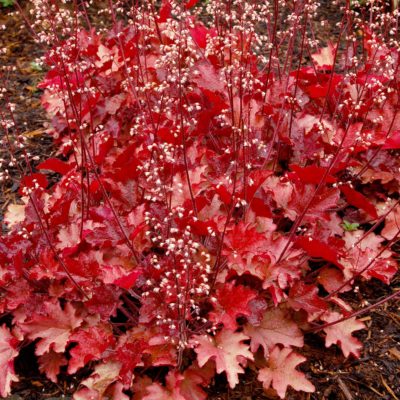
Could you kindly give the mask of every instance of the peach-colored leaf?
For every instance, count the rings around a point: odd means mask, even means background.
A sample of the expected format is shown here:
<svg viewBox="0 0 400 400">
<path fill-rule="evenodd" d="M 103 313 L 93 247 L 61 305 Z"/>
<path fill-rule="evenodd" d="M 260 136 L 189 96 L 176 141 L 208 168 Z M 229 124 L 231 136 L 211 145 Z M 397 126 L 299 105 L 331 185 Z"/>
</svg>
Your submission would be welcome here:
<svg viewBox="0 0 400 400">
<path fill-rule="evenodd" d="M 5 325 L 0 326 L 0 395 L 5 398 L 11 391 L 11 386 L 12 382 L 17 382 L 18 379 L 14 371 L 14 360 L 18 353 L 16 348 L 17 340 Z"/>
<path fill-rule="evenodd" d="M 327 327 L 323 329 L 326 334 L 325 343 L 326 347 L 330 347 L 333 343 L 339 345 L 345 357 L 347 357 L 351 354 L 357 357 L 359 357 L 362 346 L 358 339 L 352 336 L 352 332 L 365 329 L 365 325 L 360 321 L 355 318 L 351 318 Z M 341 319 L 342 315 L 337 312 L 329 312 L 321 318 L 324 322 L 330 323 Z"/>
<path fill-rule="evenodd" d="M 268 362 L 268 366 L 260 370 L 258 376 L 258 380 L 263 383 L 263 388 L 268 389 L 272 386 L 276 391 L 280 398 L 284 399 L 288 386 L 290 386 L 297 391 L 314 392 L 316 387 L 308 380 L 302 372 L 296 370 L 296 366 L 307 359 L 288 348 L 280 349 L 277 345 L 271 352 Z"/>
<path fill-rule="evenodd" d="M 323 67 L 327 68 L 332 67 L 334 63 L 335 47 L 332 43 L 329 43 L 328 46 L 323 48 L 318 51 L 318 53 L 312 54 L 312 58 L 317 67 Z"/>
<path fill-rule="evenodd" d="M 61 366 L 67 365 L 67 361 L 63 353 L 57 353 L 51 350 L 47 353 L 39 357 L 39 368 L 40 372 L 44 373 L 52 382 L 57 383 L 57 376 L 60 372 Z"/>
<path fill-rule="evenodd" d="M 74 399 L 81 400 L 87 400 L 91 399 L 100 400 L 105 398 L 104 393 L 109 389 L 112 384 L 118 380 L 119 374 L 121 368 L 121 364 L 117 362 L 109 362 L 103 363 L 97 365 L 94 371 L 88 378 L 81 382 L 84 387 L 74 395 Z"/>
<path fill-rule="evenodd" d="M 4 222 L 9 226 L 7 227 L 11 227 L 25 220 L 25 209 L 26 205 L 12 204 L 10 204 L 7 208 L 7 209 L 4 216 Z"/>
<path fill-rule="evenodd" d="M 22 329 L 27 335 L 32 340 L 39 338 L 41 339 L 36 346 L 36 355 L 40 356 L 52 349 L 56 352 L 64 352 L 65 349 L 72 331 L 76 328 L 80 326 L 83 321 L 81 317 L 76 316 L 74 307 L 68 302 L 62 310 L 58 303 L 46 303 L 44 306 L 44 314 L 36 315 L 29 321 L 21 325 Z"/>
<path fill-rule="evenodd" d="M 260 345 L 263 349 L 266 356 L 269 352 L 276 344 L 281 344 L 286 347 L 295 346 L 302 347 L 304 343 L 303 340 L 303 334 L 296 324 L 290 317 L 287 311 L 276 308 L 265 312 L 260 325 L 246 324 L 243 332 L 251 338 L 251 352 L 256 352 Z"/>
<path fill-rule="evenodd" d="M 217 373 L 225 372 L 228 380 L 230 388 L 234 388 L 239 381 L 238 374 L 244 372 L 242 367 L 244 359 L 248 359 L 253 360 L 253 355 L 249 350 L 248 345 L 243 344 L 242 342 L 250 338 L 242 333 L 236 333 L 230 330 L 224 329 L 213 338 L 209 336 L 205 335 L 195 337 L 191 342 L 198 345 L 195 349 L 199 366 L 201 367 L 205 365 L 207 361 L 211 359 L 215 361 Z"/>
</svg>

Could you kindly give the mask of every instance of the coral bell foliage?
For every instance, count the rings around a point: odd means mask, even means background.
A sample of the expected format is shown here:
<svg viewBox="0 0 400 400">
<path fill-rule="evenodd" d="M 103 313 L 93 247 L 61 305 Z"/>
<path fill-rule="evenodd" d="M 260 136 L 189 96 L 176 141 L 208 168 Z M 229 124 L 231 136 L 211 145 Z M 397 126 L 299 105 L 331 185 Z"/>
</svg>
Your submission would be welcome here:
<svg viewBox="0 0 400 400">
<path fill-rule="evenodd" d="M 397 12 L 383 13 L 376 1 L 356 9 L 339 2 L 336 10 L 343 15 L 337 26 L 337 42 L 319 43 L 318 3 L 313 1 L 251 1 L 233 0 L 138 2 L 131 4 L 111 1 L 94 19 L 91 4 L 34 0 L 26 17 L 37 42 L 48 48 L 45 59 L 49 71 L 41 84 L 43 105 L 51 120 L 50 130 L 59 153 L 32 168 L 13 117 L 13 108 L 3 93 L 2 129 L 12 165 L 17 165 L 21 174 L 19 203 L 8 206 L 5 216 L 7 226 L 0 243 L 1 292 L 0 363 L 0 394 L 5 397 L 19 378 L 13 364 L 23 347 L 32 342 L 40 371 L 54 383 L 76 374 L 81 378 L 73 396 L 76 400 L 109 398 L 147 400 L 203 400 L 212 378 L 220 373 L 234 389 L 247 367 L 256 371 L 260 384 L 285 398 L 288 389 L 313 393 L 314 386 L 298 366 L 306 359 L 301 354 L 305 334 L 311 331 L 323 338 L 327 347 L 338 345 L 344 356 L 359 357 L 362 345 L 353 333 L 365 327 L 356 317 L 364 305 L 353 311 L 343 296 L 361 281 L 376 279 L 388 284 L 398 268 L 392 249 L 399 236 L 400 75 Z"/>
</svg>

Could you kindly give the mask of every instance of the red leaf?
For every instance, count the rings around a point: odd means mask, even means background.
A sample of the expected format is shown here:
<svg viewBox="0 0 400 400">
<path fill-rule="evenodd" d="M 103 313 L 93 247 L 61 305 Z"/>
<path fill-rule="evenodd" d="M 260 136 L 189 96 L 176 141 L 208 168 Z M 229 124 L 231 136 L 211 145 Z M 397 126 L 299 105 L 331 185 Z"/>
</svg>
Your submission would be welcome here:
<svg viewBox="0 0 400 400">
<path fill-rule="evenodd" d="M 143 273 L 144 272 L 140 269 L 136 269 L 128 274 L 128 275 L 121 277 L 115 280 L 113 283 L 118 286 L 125 289 L 129 289 L 134 285 L 137 280 Z"/>
<path fill-rule="evenodd" d="M 301 181 L 307 184 L 319 184 L 322 180 L 326 172 L 326 168 L 320 167 L 315 165 L 303 167 L 294 164 L 290 164 L 290 168 L 294 171 Z M 328 174 L 323 182 L 328 183 L 333 183 L 337 181 L 334 176 Z"/>
<path fill-rule="evenodd" d="M 374 205 L 362 194 L 353 189 L 350 185 L 340 185 L 340 189 L 345 196 L 349 204 L 355 207 L 359 208 L 363 210 L 375 219 L 377 219 L 378 215 Z"/>
<path fill-rule="evenodd" d="M 114 142 L 111 135 L 106 136 L 105 132 L 103 135 L 107 137 L 106 138 L 98 139 L 96 135 L 94 139 L 95 150 L 95 154 L 94 159 L 97 164 L 101 165 L 105 159 L 108 153 L 111 149 L 113 146 Z"/>
<path fill-rule="evenodd" d="M 330 293 L 340 288 L 345 282 L 345 278 L 343 272 L 334 267 L 326 267 L 321 270 L 318 276 L 318 282 L 323 285 L 325 290 Z M 346 291 L 351 289 L 350 285 L 346 285 L 341 291 Z"/>
<path fill-rule="evenodd" d="M 185 8 L 188 9 L 189 9 L 195 6 L 199 1 L 200 0 L 188 0 L 186 4 L 185 3 Z"/>
<path fill-rule="evenodd" d="M 304 212 L 304 209 L 308 202 L 311 203 L 307 209 L 303 221 L 315 223 L 315 219 L 321 219 L 328 220 L 332 209 L 337 206 L 337 203 L 340 197 L 340 193 L 338 189 L 325 187 L 315 194 L 315 187 L 309 184 L 305 184 L 299 180 L 292 182 L 281 182 L 275 179 L 269 179 L 267 182 L 279 207 L 283 209 L 285 216 L 293 220 Z"/>
<path fill-rule="evenodd" d="M 196 69 L 200 73 L 193 78 L 193 82 L 195 82 L 198 87 L 211 91 L 215 92 L 219 92 L 224 90 L 224 85 L 219 76 L 219 73 L 217 69 L 213 67 L 214 66 L 207 62 L 196 63 Z M 204 41 L 205 39 L 204 35 L 197 39 L 202 41 L 198 44 L 200 48 L 200 44 L 204 45 Z M 194 38 L 195 42 L 197 40 Z"/>
<path fill-rule="evenodd" d="M 225 185 L 216 185 L 215 188 L 216 193 L 217 193 L 221 200 L 225 205 L 230 205 L 232 196 L 232 193 L 227 189 Z"/>
<path fill-rule="evenodd" d="M 317 84 L 309 85 L 306 89 L 307 92 L 311 98 L 324 98 L 328 95 L 329 91 L 329 83 L 320 84 L 316 83 Z"/>
<path fill-rule="evenodd" d="M 134 156 L 136 148 L 136 145 L 127 146 L 119 155 L 116 159 L 113 165 L 115 169 L 114 173 L 114 177 L 119 181 L 125 182 L 131 179 L 136 179 L 140 174 L 139 168 L 140 164 L 140 160 Z"/>
<path fill-rule="evenodd" d="M 134 369 L 141 361 L 143 351 L 147 346 L 143 340 L 135 340 L 134 338 L 130 338 L 128 334 L 120 338 L 119 344 L 114 354 L 109 358 L 115 361 L 121 363 L 121 368 L 119 374 L 120 379 L 124 385 L 128 385 L 131 383 Z"/>
<path fill-rule="evenodd" d="M 172 6 L 170 2 L 165 0 L 163 0 L 161 8 L 159 14 L 158 22 L 161 23 L 167 22 L 166 21 L 167 19 L 171 17 Z"/>
<path fill-rule="evenodd" d="M 390 136 L 386 141 L 382 148 L 383 149 L 399 149 L 400 147 L 400 130 L 395 130 L 397 131 L 392 132 Z"/>
<path fill-rule="evenodd" d="M 247 202 L 251 202 L 254 196 L 259 189 L 261 185 L 265 182 L 265 180 L 273 174 L 273 171 L 267 170 L 256 170 L 249 174 L 249 180 L 251 179 L 252 183 L 251 185 L 249 184 L 245 193 L 245 198 Z"/>
<path fill-rule="evenodd" d="M 307 252 L 310 257 L 321 258 L 334 264 L 340 267 L 340 264 L 337 257 L 338 251 L 334 249 L 325 243 L 317 239 L 307 236 L 301 236 L 296 239 L 296 245 L 300 247 Z"/>
<path fill-rule="evenodd" d="M 80 330 L 72 335 L 69 340 L 70 343 L 76 342 L 78 344 L 70 350 L 71 358 L 69 362 L 68 373 L 73 374 L 86 365 L 90 361 L 99 359 L 105 350 L 114 345 L 115 340 L 111 332 L 99 325 L 91 327 L 86 330 Z"/>
<path fill-rule="evenodd" d="M 50 158 L 40 163 L 37 167 L 37 169 L 42 170 L 48 170 L 64 175 L 66 174 L 74 167 L 64 162 L 57 158 Z"/>
<path fill-rule="evenodd" d="M 46 353 L 39 358 L 39 368 L 40 372 L 44 373 L 52 382 L 57 383 L 57 376 L 60 372 L 60 368 L 68 363 L 63 353 L 57 353 L 51 350 L 50 352 Z"/>
<path fill-rule="evenodd" d="M 173 132 L 172 128 L 164 127 L 160 127 L 157 132 L 157 136 L 163 141 L 170 144 L 178 145 L 183 142 L 182 141 L 182 135 L 179 134 L 175 132 Z"/>
<path fill-rule="evenodd" d="M 192 37 L 195 42 L 200 48 L 205 49 L 207 44 L 207 35 L 214 36 L 215 36 L 215 32 L 209 29 L 202 25 L 198 25 L 191 29 L 190 28 L 190 33 Z M 193 0 L 197 2 L 199 0 Z"/>
<path fill-rule="evenodd" d="M 360 231 L 355 231 L 353 232 L 346 232 L 344 238 L 348 249 L 346 253 L 346 257 L 342 259 L 343 271 L 346 279 L 350 279 L 353 275 L 361 273 L 364 278 L 368 280 L 374 277 L 388 284 L 396 272 L 397 270 L 397 262 L 391 257 L 392 253 L 388 251 L 383 252 L 378 258 L 377 256 L 382 250 L 381 242 L 383 241 L 382 237 L 370 232 L 359 244 L 358 242 L 360 238 Z"/>
<path fill-rule="evenodd" d="M 253 253 L 255 254 L 259 251 L 265 251 L 265 236 L 257 231 L 253 225 L 249 224 L 245 224 L 244 222 L 240 222 L 240 223 L 236 225 L 228 232 L 226 236 L 226 249 L 224 249 L 224 254 L 235 257 L 235 253 L 242 256 L 246 253 Z"/>
<path fill-rule="evenodd" d="M 40 188 L 44 189 L 48 186 L 48 182 L 46 177 L 42 174 L 38 173 L 33 173 L 32 175 L 26 176 L 21 179 L 21 182 L 19 192 L 22 195 L 24 195 L 23 190 L 23 188 L 32 188 L 32 189 L 40 187 Z"/>
<path fill-rule="evenodd" d="M 226 328 L 234 330 L 237 328 L 236 318 L 240 315 L 248 316 L 250 315 L 249 302 L 254 299 L 257 295 L 254 291 L 241 285 L 235 286 L 234 283 L 226 283 L 216 290 L 216 294 L 217 302 L 215 306 L 215 311 L 210 313 L 210 319 L 216 323 L 223 323 Z M 231 300 L 235 297 L 235 301 Z"/>
<path fill-rule="evenodd" d="M 89 312 L 94 313 L 98 313 L 101 320 L 108 320 L 111 316 L 115 316 L 117 312 L 117 309 L 120 303 L 119 296 L 119 291 L 114 289 L 115 287 L 112 288 L 108 285 L 101 285 L 95 289 L 93 294 L 90 300 L 86 301 L 85 306 Z"/>
<path fill-rule="evenodd" d="M 311 285 L 307 285 L 299 280 L 290 290 L 289 294 L 288 303 L 294 310 L 298 311 L 301 309 L 305 310 L 309 315 L 309 319 L 314 314 L 322 313 L 327 310 L 327 305 L 325 301 L 321 299 L 318 295 L 318 287 Z"/>
</svg>

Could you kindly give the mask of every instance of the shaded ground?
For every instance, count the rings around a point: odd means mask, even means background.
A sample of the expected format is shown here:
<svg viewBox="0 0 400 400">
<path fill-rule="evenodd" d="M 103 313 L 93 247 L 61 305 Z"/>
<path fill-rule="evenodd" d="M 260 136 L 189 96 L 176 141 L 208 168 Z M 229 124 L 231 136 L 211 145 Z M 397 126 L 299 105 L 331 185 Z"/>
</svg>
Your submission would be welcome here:
<svg viewBox="0 0 400 400">
<path fill-rule="evenodd" d="M 44 133 L 47 122 L 46 116 L 40 104 L 41 91 L 36 87 L 43 75 L 35 64 L 35 59 L 40 56 L 40 50 L 33 42 L 26 28 L 23 24 L 20 16 L 11 16 L 0 5 L 0 25 L 6 25 L 6 31 L 0 31 L 0 48 L 6 48 L 6 54 L 0 53 L 0 69 L 15 67 L 16 71 L 6 71 L 3 77 L 0 73 L 0 88 L 7 88 L 3 102 L 0 100 L 1 111 L 10 119 L 10 114 L 5 106 L 5 99 L 17 106 L 13 114 L 16 124 L 16 130 L 11 129 L 10 133 L 18 132 L 27 138 L 25 149 L 31 154 L 31 159 L 36 155 L 40 160 L 49 157 L 52 152 L 52 142 L 50 137 Z M 0 146 L 0 158 L 4 160 L 2 169 L 8 168 L 11 177 L 8 181 L 0 182 L 0 218 L 9 203 L 17 202 L 20 172 L 14 167 L 9 167 L 10 155 L 7 146 Z M 0 128 L 0 137 L 4 138 L 4 130 Z M 17 159 L 23 154 L 19 150 L 16 155 Z"/>
<path fill-rule="evenodd" d="M 322 337 L 318 335 L 306 335 L 306 344 L 301 351 L 309 360 L 301 367 L 317 388 L 316 394 L 288 393 L 287 400 L 379 400 L 400 399 L 400 300 L 386 305 L 365 314 L 362 319 L 369 329 L 359 332 L 358 336 L 364 344 L 364 350 L 360 359 L 344 359 L 339 349 L 335 346 L 325 349 Z M 0 25 L 7 24 L 7 30 L 0 33 L 0 48 L 6 47 L 8 53 L 0 55 L 0 66 L 16 66 L 16 71 L 7 74 L 8 98 L 17 105 L 15 115 L 17 126 L 27 139 L 26 147 L 32 156 L 36 155 L 41 159 L 49 157 L 53 151 L 50 138 L 44 133 L 47 121 L 39 101 L 41 93 L 36 87 L 43 74 L 31 64 L 39 54 L 39 50 L 30 38 L 19 16 L 10 16 L 0 7 Z M 15 387 L 15 395 L 9 400 L 30 400 L 65 398 L 79 386 L 79 381 L 62 382 L 58 385 L 53 384 L 40 375 L 35 362 L 28 347 L 18 359 L 17 370 L 23 377 Z M 218 377 L 208 392 L 210 400 L 242 400 L 275 399 L 272 393 L 265 393 L 252 371 L 247 371 L 240 384 L 233 390 L 229 389 L 224 378 Z M 346 300 L 357 310 L 363 302 L 375 303 L 400 288 L 399 274 L 390 287 L 374 281 L 361 285 L 359 295 L 354 294 Z M 0 183 L 0 218 L 7 205 L 17 201 L 19 171 L 9 167 L 12 179 L 5 183 Z M 322 19 L 331 19 L 336 14 L 331 1 L 322 1 Z M 9 161 L 9 154 L 4 146 L 0 146 L 0 157 Z M 328 41 L 331 37 L 326 33 L 322 32 L 323 41 Z"/>
</svg>

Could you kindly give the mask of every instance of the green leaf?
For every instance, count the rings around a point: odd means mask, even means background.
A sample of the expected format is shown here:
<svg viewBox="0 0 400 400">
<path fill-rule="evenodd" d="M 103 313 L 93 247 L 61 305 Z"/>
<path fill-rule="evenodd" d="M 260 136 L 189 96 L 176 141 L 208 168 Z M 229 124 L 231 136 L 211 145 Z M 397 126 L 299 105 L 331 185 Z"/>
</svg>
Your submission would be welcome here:
<svg viewBox="0 0 400 400">
<path fill-rule="evenodd" d="M 365 6 L 366 4 L 366 0 L 350 0 L 350 4 L 351 8 L 353 8 L 357 6 Z"/>
<path fill-rule="evenodd" d="M 30 65 L 30 69 L 33 71 L 39 72 L 43 71 L 43 69 L 39 64 L 35 62 L 31 62 Z"/>
<path fill-rule="evenodd" d="M 0 4 L 4 7 L 10 7 L 10 6 L 14 5 L 14 0 L 0 0 Z"/>
<path fill-rule="evenodd" d="M 345 231 L 350 231 L 348 232 L 355 231 L 359 228 L 360 223 L 352 223 L 348 221 L 344 220 L 343 221 L 342 226 Z"/>
</svg>

